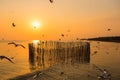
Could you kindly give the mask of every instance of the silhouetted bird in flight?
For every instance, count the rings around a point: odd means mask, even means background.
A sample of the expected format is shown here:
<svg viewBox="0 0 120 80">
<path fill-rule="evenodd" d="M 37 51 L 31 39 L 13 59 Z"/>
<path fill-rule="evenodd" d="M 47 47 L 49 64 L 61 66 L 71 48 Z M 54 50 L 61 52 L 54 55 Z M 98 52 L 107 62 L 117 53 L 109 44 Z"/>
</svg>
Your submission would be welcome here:
<svg viewBox="0 0 120 80">
<path fill-rule="evenodd" d="M 95 52 L 91 55 L 94 55 L 98 53 L 97 51 L 93 51 Z"/>
<path fill-rule="evenodd" d="M 112 29 L 107 29 L 109 31 Z"/>
<path fill-rule="evenodd" d="M 64 73 L 65 72 L 61 72 L 60 75 L 63 75 Z"/>
<path fill-rule="evenodd" d="M 11 59 L 5 56 L 0 56 L 1 61 L 2 59 L 6 59 L 10 61 L 12 63 L 14 63 Z"/>
<path fill-rule="evenodd" d="M 76 38 L 76 40 L 79 40 L 79 38 Z"/>
<path fill-rule="evenodd" d="M 53 3 L 53 0 L 48 0 L 52 3 Z"/>
<path fill-rule="evenodd" d="M 21 44 L 18 44 L 14 42 L 10 42 L 9 44 L 8 42 L 8 45 L 12 44 L 16 46 L 15 47 L 21 46 L 21 47 L 25 48 L 25 46 Z"/>
<path fill-rule="evenodd" d="M 62 37 L 64 37 L 64 34 L 61 34 Z"/>
<path fill-rule="evenodd" d="M 61 39 L 58 40 L 61 41 Z"/>
<path fill-rule="evenodd" d="M 16 26 L 13 22 L 12 25 L 14 28 Z"/>
</svg>

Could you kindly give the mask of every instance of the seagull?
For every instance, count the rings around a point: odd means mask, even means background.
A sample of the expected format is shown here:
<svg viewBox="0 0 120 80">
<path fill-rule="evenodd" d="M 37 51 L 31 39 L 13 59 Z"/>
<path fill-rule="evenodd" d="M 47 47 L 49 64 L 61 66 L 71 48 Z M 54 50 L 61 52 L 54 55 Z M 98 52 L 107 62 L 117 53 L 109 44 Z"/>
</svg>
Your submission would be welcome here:
<svg viewBox="0 0 120 80">
<path fill-rule="evenodd" d="M 52 3 L 53 3 L 53 0 L 48 0 Z"/>
<path fill-rule="evenodd" d="M 107 29 L 109 31 L 112 29 Z"/>
<path fill-rule="evenodd" d="M 61 72 L 60 75 L 63 75 L 64 73 L 65 72 Z"/>
<path fill-rule="evenodd" d="M 13 22 L 12 25 L 14 28 L 16 26 Z"/>
<path fill-rule="evenodd" d="M 15 47 L 21 46 L 21 47 L 25 48 L 25 46 L 21 44 L 18 44 L 14 42 L 10 42 L 9 44 L 8 42 L 8 45 L 13 44 L 15 45 Z"/>
<path fill-rule="evenodd" d="M 94 54 L 93 52 L 92 56 L 98 53 L 96 52 L 98 51 L 94 51 Z"/>
<path fill-rule="evenodd" d="M 10 62 L 14 64 L 14 62 L 9 58 L 5 56 L 0 56 L 1 61 L 2 59 L 6 59 L 10 61 Z"/>
<path fill-rule="evenodd" d="M 97 52 L 98 51 L 94 51 L 95 55 Z"/>
<path fill-rule="evenodd" d="M 61 41 L 61 39 L 58 40 Z"/>
<path fill-rule="evenodd" d="M 79 38 L 76 38 L 76 40 L 79 40 Z"/>
<path fill-rule="evenodd" d="M 62 37 L 64 37 L 64 34 L 61 34 Z"/>
</svg>

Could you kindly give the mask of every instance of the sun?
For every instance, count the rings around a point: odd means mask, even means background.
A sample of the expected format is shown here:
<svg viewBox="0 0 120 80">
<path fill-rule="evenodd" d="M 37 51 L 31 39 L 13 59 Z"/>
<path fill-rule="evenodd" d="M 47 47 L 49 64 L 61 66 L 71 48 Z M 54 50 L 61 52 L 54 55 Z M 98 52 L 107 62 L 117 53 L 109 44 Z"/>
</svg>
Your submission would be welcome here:
<svg viewBox="0 0 120 80">
<path fill-rule="evenodd" d="M 34 21 L 32 24 L 33 27 L 36 28 L 40 27 L 40 23 L 38 21 Z"/>
</svg>

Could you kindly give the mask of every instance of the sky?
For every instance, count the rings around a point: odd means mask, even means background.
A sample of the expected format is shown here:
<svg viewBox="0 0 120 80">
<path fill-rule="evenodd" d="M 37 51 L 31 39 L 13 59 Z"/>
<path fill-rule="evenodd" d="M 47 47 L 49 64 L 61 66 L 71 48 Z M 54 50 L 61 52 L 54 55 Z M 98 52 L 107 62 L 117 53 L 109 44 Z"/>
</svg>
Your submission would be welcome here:
<svg viewBox="0 0 120 80">
<path fill-rule="evenodd" d="M 120 0 L 53 0 L 53 4 L 52 2 L 51 4 L 49 0 L 0 0 L 0 38 L 6 40 L 37 40 L 35 39 L 44 40 L 60 40 L 58 39 L 67 40 L 74 40 L 77 38 L 89 38 L 94 37 L 113 36 L 120 36 Z M 34 25 L 32 25 L 35 21 L 39 23 L 39 27 L 38 25 L 35 29 Z M 16 26 L 14 28 L 12 25 L 13 22 Z M 108 31 L 106 30 L 110 28 L 112 30 Z M 64 37 L 61 36 L 61 34 L 64 34 Z"/>
</svg>

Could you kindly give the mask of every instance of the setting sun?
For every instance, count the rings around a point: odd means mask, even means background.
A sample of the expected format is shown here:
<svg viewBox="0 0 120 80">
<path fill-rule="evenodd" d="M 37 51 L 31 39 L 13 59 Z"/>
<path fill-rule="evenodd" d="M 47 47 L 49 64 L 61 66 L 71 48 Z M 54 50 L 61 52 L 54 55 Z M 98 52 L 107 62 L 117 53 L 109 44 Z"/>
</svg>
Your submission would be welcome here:
<svg viewBox="0 0 120 80">
<path fill-rule="evenodd" d="M 37 21 L 34 21 L 32 24 L 32 25 L 34 28 L 38 28 L 40 25 L 41 24 Z"/>
<path fill-rule="evenodd" d="M 0 80 L 120 80 L 120 0 L 0 0 L 0 12 L 1 10 L 0 17 Z"/>
</svg>

